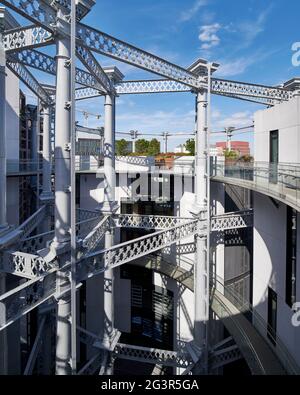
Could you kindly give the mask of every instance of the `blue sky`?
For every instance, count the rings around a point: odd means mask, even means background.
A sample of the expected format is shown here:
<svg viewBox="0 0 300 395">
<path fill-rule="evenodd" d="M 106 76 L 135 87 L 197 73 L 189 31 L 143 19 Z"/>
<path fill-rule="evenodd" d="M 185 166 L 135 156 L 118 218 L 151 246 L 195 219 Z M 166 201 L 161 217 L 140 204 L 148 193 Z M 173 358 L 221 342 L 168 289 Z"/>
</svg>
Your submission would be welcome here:
<svg viewBox="0 0 300 395">
<path fill-rule="evenodd" d="M 160 56 L 179 65 L 186 67 L 199 57 L 220 63 L 219 71 L 214 75 L 227 79 L 274 85 L 281 83 L 295 76 L 300 75 L 299 68 L 292 66 L 291 59 L 293 54 L 291 47 L 293 43 L 300 40 L 299 22 L 300 2 L 293 0 L 245 0 L 241 1 L 229 0 L 98 0 L 90 13 L 85 17 L 84 22 L 123 40 Z M 125 131 L 135 129 L 141 132 L 158 134 L 164 131 L 175 132 L 189 132 L 194 130 L 194 97 L 191 93 L 175 94 L 123 96 L 117 99 L 117 131 Z M 221 130 L 227 126 L 244 126 L 252 123 L 253 113 L 262 106 L 245 102 L 212 96 L 212 131 Z M 117 65 L 128 80 L 144 78 L 156 78 L 154 75 L 101 56 L 96 56 L 102 65 Z M 103 98 L 79 102 L 77 107 L 94 113 L 103 114 Z M 101 126 L 103 121 L 90 117 L 88 126 Z M 170 141 L 170 150 L 183 140 L 177 138 Z M 242 140 L 251 139 L 251 134 L 244 134 L 236 137 Z M 81 115 L 78 111 L 77 116 L 81 121 Z"/>
</svg>

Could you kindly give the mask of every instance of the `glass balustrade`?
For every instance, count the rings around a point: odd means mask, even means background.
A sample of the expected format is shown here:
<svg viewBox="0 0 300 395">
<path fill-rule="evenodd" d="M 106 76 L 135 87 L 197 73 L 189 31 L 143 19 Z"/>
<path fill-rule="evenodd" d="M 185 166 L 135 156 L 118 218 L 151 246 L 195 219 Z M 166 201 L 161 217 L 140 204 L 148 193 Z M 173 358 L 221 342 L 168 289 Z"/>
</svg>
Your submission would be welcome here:
<svg viewBox="0 0 300 395">
<path fill-rule="evenodd" d="M 211 168 L 211 178 L 218 180 L 227 179 L 229 183 L 256 190 L 259 192 L 265 193 L 272 197 L 276 198 L 289 204 L 296 208 L 300 208 L 300 164 L 282 163 L 277 164 L 266 162 L 261 162 L 257 161 L 248 163 L 236 162 L 217 161 L 212 159 Z"/>
</svg>

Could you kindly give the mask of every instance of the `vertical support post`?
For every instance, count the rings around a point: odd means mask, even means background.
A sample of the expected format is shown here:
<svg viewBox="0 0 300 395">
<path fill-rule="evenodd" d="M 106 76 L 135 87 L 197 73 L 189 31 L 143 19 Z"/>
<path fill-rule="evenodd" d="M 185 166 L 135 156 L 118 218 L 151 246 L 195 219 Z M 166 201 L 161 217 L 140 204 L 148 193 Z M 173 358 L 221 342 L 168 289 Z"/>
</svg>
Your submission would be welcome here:
<svg viewBox="0 0 300 395">
<path fill-rule="evenodd" d="M 40 198 L 42 201 L 46 201 L 51 200 L 53 196 L 51 188 L 51 146 L 50 125 L 51 119 L 50 112 L 51 110 L 49 106 L 43 105 L 42 111 L 43 123 L 43 164 L 42 168 L 43 182 L 43 189 Z"/>
<path fill-rule="evenodd" d="M 107 270 L 104 274 L 104 324 L 103 343 L 105 347 L 109 348 L 110 344 L 111 337 L 113 333 L 114 327 L 114 300 L 113 296 L 114 276 L 113 270 Z M 114 238 L 114 234 L 113 230 L 108 230 L 105 235 L 105 248 L 109 248 L 113 246 Z"/>
<path fill-rule="evenodd" d="M 104 175 L 105 179 L 104 192 L 104 199 L 103 212 L 107 214 L 112 214 L 116 211 L 117 207 L 115 199 L 115 146 L 114 142 L 115 128 L 115 97 L 112 93 L 105 96 L 105 107 L 104 114 L 105 112 L 104 141 Z M 103 342 L 105 347 L 109 348 L 110 342 L 114 327 L 114 311 L 113 288 L 114 277 L 113 270 L 109 270 L 104 273 L 104 323 Z M 114 241 L 114 233 L 112 228 L 105 233 L 105 248 L 108 248 L 112 246 Z"/>
<path fill-rule="evenodd" d="M 3 329 L 0 333 L 0 375 L 7 375 L 8 373 L 8 364 L 7 335 L 7 329 Z M 6 274 L 4 273 L 0 273 L 0 295 L 4 294 L 6 291 Z M 2 311 L 0 311 L 0 315 L 1 314 L 5 313 Z M 1 323 L 2 319 L 0 316 L 0 321 Z"/>
<path fill-rule="evenodd" d="M 167 153 L 168 151 L 168 132 L 164 132 L 163 134 L 164 148 L 164 153 Z"/>
<path fill-rule="evenodd" d="M 131 130 L 130 132 L 132 140 L 132 153 L 135 153 L 136 151 L 136 140 L 138 135 L 138 131 L 134 130 Z"/>
<path fill-rule="evenodd" d="M 76 8 L 77 0 L 71 0 L 71 45 L 70 43 L 71 51 L 71 78 L 70 82 L 71 98 L 71 364 L 72 374 L 76 375 L 77 369 L 77 338 L 76 299 L 76 189 L 75 157 L 76 141 L 76 130 L 75 107 L 75 83 L 76 51 Z"/>
<path fill-rule="evenodd" d="M 6 74 L 5 69 L 6 61 L 4 45 L 3 39 L 5 10 L 3 7 L 0 7 L 0 234 L 7 227 L 6 218 L 6 117 L 5 113 L 6 105 Z"/>
<path fill-rule="evenodd" d="M 71 207 L 71 165 L 70 161 L 71 135 L 71 115 L 70 111 L 71 99 L 71 94 L 70 90 L 71 84 L 70 59 L 70 39 L 60 34 L 57 39 L 56 46 L 57 53 L 56 58 L 57 65 L 56 86 L 55 128 L 55 221 L 55 235 L 52 247 L 55 251 L 59 259 L 59 263 L 62 268 L 64 264 L 67 256 L 70 251 Z M 56 375 L 66 375 L 71 373 L 70 365 L 71 353 L 71 324 L 70 320 L 71 304 L 71 299 L 70 292 L 66 292 L 61 298 L 58 294 L 59 299 L 57 310 L 57 333 L 56 356 Z M 58 271 L 58 280 L 60 288 L 69 287 L 69 280 L 67 274 L 62 271 Z M 57 15 L 57 27 L 63 29 L 63 24 L 61 21 L 62 9 L 59 9 Z"/>
<path fill-rule="evenodd" d="M 197 345 L 203 350 L 202 359 L 204 370 L 207 366 L 207 328 L 209 317 L 209 287 L 208 240 L 207 235 L 200 235 L 200 231 L 196 237 L 195 275 L 194 275 L 195 287 L 194 286 L 195 308 L 194 338 Z M 200 210 L 199 217 L 208 222 L 209 203 L 208 198 L 209 178 L 207 165 L 208 159 L 207 134 L 207 92 L 201 91 L 196 94 L 196 155 L 195 160 L 196 176 L 195 183 L 196 203 Z"/>
<path fill-rule="evenodd" d="M 39 151 L 40 153 L 40 148 L 41 120 L 41 102 L 39 98 L 38 100 L 36 114 L 35 127 L 35 131 L 34 139 L 35 137 L 34 165 L 37 169 L 36 184 L 36 207 L 38 210 L 40 202 L 39 196 L 40 182 L 40 158 Z"/>
<path fill-rule="evenodd" d="M 70 242 L 70 234 L 71 214 L 70 209 L 71 205 L 70 184 L 70 133 L 71 129 L 70 120 L 70 42 L 68 38 L 62 37 L 58 37 L 57 44 L 57 53 L 56 57 L 57 65 L 56 88 L 55 123 L 55 152 L 54 150 L 55 161 L 55 244 L 60 245 Z"/>
<path fill-rule="evenodd" d="M 57 313 L 57 328 L 56 351 L 56 375 L 67 375 L 71 373 L 70 365 L 71 349 L 71 333 L 70 320 L 71 308 L 70 293 L 68 292 L 66 296 L 63 297 L 58 300 Z"/>
<path fill-rule="evenodd" d="M 104 112 L 105 116 L 104 125 L 104 200 L 103 211 L 107 211 L 109 212 L 113 211 L 116 205 L 115 198 L 115 146 L 114 142 L 115 126 L 115 96 L 112 94 L 107 94 L 105 97 Z"/>
</svg>

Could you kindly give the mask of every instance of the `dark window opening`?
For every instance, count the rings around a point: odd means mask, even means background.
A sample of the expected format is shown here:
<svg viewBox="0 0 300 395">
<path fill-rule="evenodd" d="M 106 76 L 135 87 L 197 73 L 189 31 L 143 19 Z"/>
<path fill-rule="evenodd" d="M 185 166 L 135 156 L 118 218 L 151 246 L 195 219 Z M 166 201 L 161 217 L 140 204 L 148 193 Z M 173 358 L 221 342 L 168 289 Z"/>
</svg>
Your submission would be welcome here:
<svg viewBox="0 0 300 395">
<path fill-rule="evenodd" d="M 269 178 L 269 182 L 272 183 L 276 184 L 278 181 L 278 170 L 279 152 L 278 145 L 279 141 L 278 134 L 278 130 L 275 130 L 270 132 L 270 167 Z"/>
<path fill-rule="evenodd" d="M 291 207 L 287 207 L 287 221 L 286 244 L 286 302 L 291 308 L 296 301 L 296 266 L 297 244 L 297 211 Z"/>
</svg>

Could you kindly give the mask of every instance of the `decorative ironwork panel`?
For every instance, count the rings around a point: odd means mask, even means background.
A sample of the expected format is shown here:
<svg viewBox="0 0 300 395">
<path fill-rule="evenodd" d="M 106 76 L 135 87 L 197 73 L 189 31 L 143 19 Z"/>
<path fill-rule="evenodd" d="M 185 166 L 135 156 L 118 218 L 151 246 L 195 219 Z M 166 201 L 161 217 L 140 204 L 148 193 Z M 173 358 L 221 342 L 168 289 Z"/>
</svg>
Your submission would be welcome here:
<svg viewBox="0 0 300 395">
<path fill-rule="evenodd" d="M 115 85 L 116 90 L 118 94 L 140 94 L 153 93 L 176 92 L 188 92 L 192 89 L 188 86 L 179 82 L 172 80 L 142 80 L 140 81 L 127 81 L 121 82 Z"/>
<path fill-rule="evenodd" d="M 258 97 L 266 99 L 270 99 L 276 102 L 288 101 L 292 96 L 293 93 L 281 88 L 267 86 L 248 83 L 212 78 L 212 93 L 235 95 L 251 97 L 257 98 Z"/>
<path fill-rule="evenodd" d="M 197 220 L 192 220 L 190 221 L 176 226 L 163 231 L 159 231 L 149 235 L 145 236 L 123 243 L 116 245 L 108 249 L 100 250 L 87 255 L 79 261 L 77 267 L 78 281 L 80 281 L 121 265 L 146 255 L 152 252 L 157 251 L 178 241 L 196 234 L 197 230 Z"/>
<path fill-rule="evenodd" d="M 113 91 L 114 89 L 112 84 L 110 80 L 102 68 L 93 55 L 88 49 L 81 46 L 76 46 L 76 52 L 77 56 L 85 66 L 93 75 L 97 80 L 101 86 L 105 89 L 105 91 L 109 93 Z"/>
<path fill-rule="evenodd" d="M 115 357 L 125 359 L 143 362 L 157 364 L 162 364 L 165 366 L 186 368 L 193 362 L 189 354 L 181 351 L 178 352 L 174 351 L 164 350 L 153 348 L 149 348 L 137 346 L 118 343 L 115 348 L 113 352 Z"/>
<path fill-rule="evenodd" d="M 56 75 L 56 63 L 54 58 L 48 55 L 36 50 L 30 49 L 24 49 L 16 53 L 10 54 L 9 59 L 11 60 L 47 73 L 54 75 Z M 98 88 L 102 91 L 102 87 L 94 77 L 93 75 L 86 71 L 78 68 L 76 68 L 75 80 L 79 84 L 86 86 L 87 87 L 96 88 L 99 96 Z"/>
<path fill-rule="evenodd" d="M 79 89 L 75 89 L 75 99 L 78 100 L 89 99 L 94 97 L 98 97 L 103 95 L 103 92 L 93 88 L 77 88 Z"/>
<path fill-rule="evenodd" d="M 195 88 L 200 89 L 206 86 L 204 80 L 197 77 L 192 73 L 183 68 L 169 62 L 152 54 L 142 50 L 124 42 L 106 34 L 89 26 L 79 23 L 77 26 L 77 37 L 81 39 L 86 47 L 92 50 L 111 57 L 120 61 L 128 63 L 156 74 L 161 75 L 170 79 L 175 80 Z"/>
<path fill-rule="evenodd" d="M 53 27 L 56 23 L 56 10 L 47 4 L 42 0 L 1 0 L 2 4 L 12 9 L 19 14 L 33 22 L 43 27 L 47 30 L 52 31 Z"/>
<path fill-rule="evenodd" d="M 32 67 L 41 71 L 54 75 L 56 75 L 56 63 L 53 57 L 38 51 L 30 49 L 24 49 L 15 54 L 11 54 L 10 57 L 11 61 L 16 61 L 26 66 Z"/>
<path fill-rule="evenodd" d="M 7 31 L 4 36 L 4 41 L 5 49 L 7 53 L 19 51 L 26 48 L 38 47 L 43 46 L 54 43 L 54 38 L 51 33 L 39 26 L 30 26 L 26 27 L 21 27 L 11 30 Z"/>
<path fill-rule="evenodd" d="M 168 229 L 174 227 L 179 224 L 189 222 L 191 221 L 191 218 L 183 218 L 171 216 L 163 216 L 153 215 L 155 216 L 147 215 L 123 214 L 119 214 L 117 217 L 117 225 L 121 227 L 137 228 L 154 229 Z"/>
<path fill-rule="evenodd" d="M 155 161 L 148 157 L 144 157 L 136 156 L 138 157 L 132 156 L 116 156 L 116 160 L 130 164 L 132 164 L 142 166 L 148 166 L 155 165 Z"/>
<path fill-rule="evenodd" d="M 3 261 L 1 265 L 1 269 L 5 272 L 21 276 L 27 278 L 32 279 L 42 275 L 49 272 L 53 268 L 53 264 L 50 264 L 44 261 L 44 260 L 41 256 L 26 253 L 17 251 L 18 252 L 5 252 L 3 256 Z"/>
<path fill-rule="evenodd" d="M 211 219 L 210 229 L 213 233 L 213 231 L 223 231 L 232 229 L 245 228 L 253 226 L 253 214 L 252 210 L 248 210 L 235 213 L 230 213 L 213 217 Z"/>
<path fill-rule="evenodd" d="M 42 102 L 47 104 L 48 105 L 52 105 L 52 101 L 50 97 L 45 90 L 38 82 L 31 73 L 27 70 L 25 66 L 24 66 L 19 63 L 12 62 L 8 60 L 7 63 L 8 68 L 21 80 L 22 80 L 24 84 L 28 86 L 28 87 Z"/>
<path fill-rule="evenodd" d="M 99 223 L 84 239 L 82 244 L 85 250 L 85 254 L 94 251 L 98 246 L 100 242 L 105 234 L 106 231 L 110 229 L 111 225 L 111 223 L 110 216 L 105 216 Z"/>
</svg>

